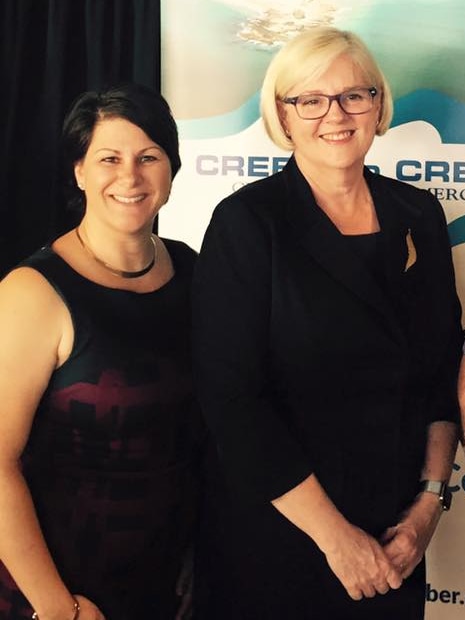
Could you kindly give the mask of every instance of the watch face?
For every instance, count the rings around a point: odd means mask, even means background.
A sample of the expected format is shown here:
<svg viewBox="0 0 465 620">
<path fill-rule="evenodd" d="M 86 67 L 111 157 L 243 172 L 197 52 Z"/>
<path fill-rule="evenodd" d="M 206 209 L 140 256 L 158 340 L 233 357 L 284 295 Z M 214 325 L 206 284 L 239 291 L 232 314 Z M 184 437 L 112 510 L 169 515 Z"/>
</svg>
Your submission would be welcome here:
<svg viewBox="0 0 465 620">
<path fill-rule="evenodd" d="M 445 483 L 442 495 L 440 496 L 440 500 L 442 504 L 443 510 L 449 510 L 451 505 L 452 499 L 452 494 L 448 486 Z"/>
</svg>

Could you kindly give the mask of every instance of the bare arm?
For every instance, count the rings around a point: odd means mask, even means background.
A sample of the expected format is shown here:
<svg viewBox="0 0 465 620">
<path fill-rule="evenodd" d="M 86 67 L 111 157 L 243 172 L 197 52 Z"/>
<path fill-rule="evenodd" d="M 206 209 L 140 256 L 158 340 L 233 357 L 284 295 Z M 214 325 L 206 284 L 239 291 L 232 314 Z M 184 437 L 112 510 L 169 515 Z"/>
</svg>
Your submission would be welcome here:
<svg viewBox="0 0 465 620">
<path fill-rule="evenodd" d="M 53 371 L 68 354 L 72 339 L 71 322 L 65 305 L 41 275 L 30 269 L 24 268 L 12 272 L 0 285 L 0 393 L 2 397 L 2 412 L 0 418 L 0 557 L 22 591 L 42 620 L 65 620 L 73 617 L 74 600 L 58 574 L 43 537 L 28 488 L 20 469 L 19 460 L 28 438 L 36 409 Z M 81 620 L 99 620 L 103 617 L 94 605 L 83 597 L 79 597 Z"/>
<path fill-rule="evenodd" d="M 384 548 L 386 553 L 396 567 L 401 571 L 404 578 L 409 576 L 422 558 L 438 524 L 442 511 L 437 495 L 428 492 L 424 492 L 419 494 L 413 504 L 406 510 L 399 523 L 394 527 L 388 529 L 383 538 L 386 544 Z M 428 433 L 425 460 L 421 476 L 422 479 L 441 481 L 448 481 L 450 477 L 457 446 L 458 429 L 456 424 L 446 421 L 432 422 L 428 428 Z"/>
<path fill-rule="evenodd" d="M 273 500 L 273 506 L 295 525 L 311 537 L 324 554 L 330 567 L 345 588 L 351 598 L 358 600 L 364 597 L 372 597 L 377 593 L 386 593 L 388 589 L 400 587 L 402 580 L 399 574 L 385 554 L 380 544 L 372 537 L 346 520 L 333 504 L 313 474 L 300 484 L 281 497 Z"/>
</svg>

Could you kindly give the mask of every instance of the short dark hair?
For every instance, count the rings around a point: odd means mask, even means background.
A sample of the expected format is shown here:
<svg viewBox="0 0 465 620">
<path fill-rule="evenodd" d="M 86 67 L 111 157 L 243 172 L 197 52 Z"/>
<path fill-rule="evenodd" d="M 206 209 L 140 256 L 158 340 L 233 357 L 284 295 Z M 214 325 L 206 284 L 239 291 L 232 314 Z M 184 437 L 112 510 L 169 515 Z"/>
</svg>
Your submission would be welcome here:
<svg viewBox="0 0 465 620">
<path fill-rule="evenodd" d="M 181 165 L 177 127 L 168 104 L 161 94 L 145 86 L 133 83 L 123 83 L 105 88 L 100 91 L 87 91 L 78 96 L 70 108 L 63 123 L 62 142 L 66 179 L 70 193 L 70 205 L 81 202 L 82 197 L 78 192 L 74 178 L 74 165 L 85 157 L 96 125 L 100 120 L 108 118 L 124 118 L 144 131 L 148 137 L 164 149 L 171 163 L 172 179 L 176 175 Z"/>
</svg>

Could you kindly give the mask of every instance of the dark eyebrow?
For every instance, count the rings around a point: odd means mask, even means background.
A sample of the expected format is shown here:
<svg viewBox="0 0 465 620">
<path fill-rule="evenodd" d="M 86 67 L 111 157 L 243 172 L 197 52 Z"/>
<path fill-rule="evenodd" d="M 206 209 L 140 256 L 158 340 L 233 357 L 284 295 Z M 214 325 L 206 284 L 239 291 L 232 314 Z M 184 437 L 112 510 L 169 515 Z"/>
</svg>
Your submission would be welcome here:
<svg viewBox="0 0 465 620">
<path fill-rule="evenodd" d="M 154 144 L 145 148 L 138 152 L 139 155 L 149 150 L 154 149 L 160 152 L 163 152 L 163 149 L 159 146 L 155 144 Z M 111 152 L 115 154 L 119 154 L 121 152 L 117 149 L 114 149 L 110 147 L 100 147 L 102 148 L 96 150 L 95 153 L 98 153 L 102 151 L 107 151 Z"/>
</svg>

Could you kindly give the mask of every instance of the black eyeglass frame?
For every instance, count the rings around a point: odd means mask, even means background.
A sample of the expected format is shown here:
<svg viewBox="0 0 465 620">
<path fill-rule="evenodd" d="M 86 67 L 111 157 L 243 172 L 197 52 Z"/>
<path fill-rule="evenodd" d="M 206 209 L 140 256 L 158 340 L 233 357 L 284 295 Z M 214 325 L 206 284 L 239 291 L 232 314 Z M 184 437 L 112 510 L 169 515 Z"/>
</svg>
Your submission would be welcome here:
<svg viewBox="0 0 465 620">
<path fill-rule="evenodd" d="M 364 87 L 349 89 L 335 95 L 328 95 L 320 93 L 317 96 L 326 98 L 328 102 L 328 108 L 324 114 L 310 118 L 305 118 L 301 116 L 297 107 L 298 100 L 306 94 L 301 94 L 297 96 L 283 98 L 280 100 L 282 103 L 294 105 L 299 116 L 303 120 L 317 120 L 323 118 L 330 110 L 332 102 L 336 101 L 344 113 L 351 115 L 359 115 L 368 113 L 372 109 L 374 97 L 378 94 L 378 88 L 374 87 Z M 368 91 L 372 99 L 372 106 L 367 110 L 363 112 L 347 112 L 341 102 L 341 98 L 350 92 L 364 90 Z"/>
</svg>

